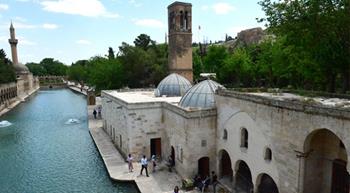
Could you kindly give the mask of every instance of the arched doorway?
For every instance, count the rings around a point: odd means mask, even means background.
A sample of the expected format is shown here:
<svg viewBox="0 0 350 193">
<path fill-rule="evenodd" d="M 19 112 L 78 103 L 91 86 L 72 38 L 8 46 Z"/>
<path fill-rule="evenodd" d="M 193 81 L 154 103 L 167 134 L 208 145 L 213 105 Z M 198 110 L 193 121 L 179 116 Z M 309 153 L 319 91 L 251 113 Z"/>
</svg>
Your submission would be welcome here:
<svg viewBox="0 0 350 193">
<path fill-rule="evenodd" d="M 175 150 L 173 146 L 171 146 L 171 157 L 173 162 L 172 165 L 175 166 Z"/>
<path fill-rule="evenodd" d="M 249 193 L 253 190 L 252 176 L 249 167 L 244 161 L 241 160 L 237 162 L 236 167 L 235 182 L 235 186 L 238 191 Z"/>
<path fill-rule="evenodd" d="M 311 193 L 349 193 L 349 174 L 346 169 L 347 161 L 347 154 L 346 149 L 343 143 L 338 136 L 335 135 L 332 131 L 325 129 L 320 129 L 311 133 L 306 139 L 304 145 L 305 158 L 304 175 L 304 192 Z"/>
<path fill-rule="evenodd" d="M 203 157 L 199 159 L 198 162 L 198 173 L 203 179 L 205 176 L 209 176 L 210 173 L 209 168 L 210 170 L 209 165 L 209 157 Z"/>
<path fill-rule="evenodd" d="M 231 161 L 230 157 L 226 150 L 221 150 L 219 153 L 220 157 L 219 166 L 219 174 L 220 178 L 225 178 L 230 180 L 228 181 L 232 181 L 233 175 L 232 177 L 233 173 L 231 162 Z"/>
<path fill-rule="evenodd" d="M 258 186 L 258 190 L 257 193 L 279 193 L 276 183 L 274 181 L 269 175 L 265 174 L 260 174 L 258 178 L 258 183 L 257 181 Z"/>
</svg>

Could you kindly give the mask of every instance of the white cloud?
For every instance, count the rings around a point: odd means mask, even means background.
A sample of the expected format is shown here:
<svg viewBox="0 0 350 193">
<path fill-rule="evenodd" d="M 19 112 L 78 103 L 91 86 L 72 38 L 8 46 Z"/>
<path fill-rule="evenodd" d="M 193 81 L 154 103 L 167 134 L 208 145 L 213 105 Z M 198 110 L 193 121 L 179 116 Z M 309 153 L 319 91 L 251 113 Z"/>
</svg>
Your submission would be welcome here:
<svg viewBox="0 0 350 193">
<path fill-rule="evenodd" d="M 115 18 L 119 17 L 119 15 L 115 13 L 111 13 L 107 11 L 103 4 L 98 0 L 46 0 L 39 3 L 43 6 L 44 11 L 45 10 L 51 12 L 70 14 L 75 15 L 79 15 L 89 17 L 100 17 Z"/>
<path fill-rule="evenodd" d="M 8 39 L 10 38 L 6 36 L 0 36 L 0 42 L 7 43 Z"/>
<path fill-rule="evenodd" d="M 4 10 L 5 11 L 9 9 L 9 6 L 6 4 L 1 4 L 0 2 L 0 11 Z"/>
<path fill-rule="evenodd" d="M 138 2 L 135 0 L 129 0 L 129 3 L 136 7 L 140 7 L 144 4 Z"/>
<path fill-rule="evenodd" d="M 18 39 L 18 44 L 21 45 L 32 46 L 37 45 L 37 43 L 32 41 L 28 40 L 25 38 L 21 36 L 19 36 Z"/>
<path fill-rule="evenodd" d="M 22 22 L 13 22 L 14 27 L 17 29 L 32 29 L 37 28 L 37 26 L 30 24 L 29 24 Z M 11 25 L 6 25 L 6 27 L 8 27 Z"/>
<path fill-rule="evenodd" d="M 85 45 L 89 45 L 92 43 L 90 41 L 82 39 L 79 40 L 75 42 L 78 44 Z"/>
<path fill-rule="evenodd" d="M 135 24 L 139 26 L 149 27 L 156 28 L 164 28 L 165 26 L 166 25 L 162 22 L 158 20 L 154 19 L 136 19 L 134 20 L 134 24 Z"/>
<path fill-rule="evenodd" d="M 55 24 L 47 23 L 46 23 L 41 26 L 45 29 L 57 29 L 59 26 Z"/>
<path fill-rule="evenodd" d="M 227 14 L 236 9 L 235 8 L 235 7 L 228 3 L 223 3 L 222 1 L 221 3 L 217 3 L 212 6 L 213 9 L 216 14 L 220 14 L 221 15 Z"/>
<path fill-rule="evenodd" d="M 14 18 L 14 20 L 22 22 L 26 22 L 28 20 L 22 17 L 17 16 L 17 17 Z"/>
<path fill-rule="evenodd" d="M 202 7 L 201 5 L 201 10 L 206 11 L 210 8 L 209 7 L 208 5 L 203 5 Z"/>
</svg>

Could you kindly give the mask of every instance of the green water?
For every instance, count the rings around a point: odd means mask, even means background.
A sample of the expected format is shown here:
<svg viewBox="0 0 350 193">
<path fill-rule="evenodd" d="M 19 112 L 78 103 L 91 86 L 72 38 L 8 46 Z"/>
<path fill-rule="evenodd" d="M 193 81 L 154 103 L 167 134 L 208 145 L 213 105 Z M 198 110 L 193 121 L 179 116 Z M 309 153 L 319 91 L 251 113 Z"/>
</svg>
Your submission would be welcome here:
<svg viewBox="0 0 350 193">
<path fill-rule="evenodd" d="M 56 193 L 74 192 L 109 193 L 113 192 L 122 193 L 134 193 L 138 192 L 133 184 L 119 183 L 111 181 L 108 176 L 107 172 L 88 131 L 86 100 L 83 96 L 76 94 L 69 90 L 64 89 L 60 90 L 40 91 L 26 102 L 21 104 L 10 112 L 0 118 L 0 121 L 7 120 L 13 124 L 7 127 L 0 127 L 0 193 Z M 73 124 L 68 124 L 67 121 L 74 118 L 78 119 L 79 123 Z"/>
</svg>

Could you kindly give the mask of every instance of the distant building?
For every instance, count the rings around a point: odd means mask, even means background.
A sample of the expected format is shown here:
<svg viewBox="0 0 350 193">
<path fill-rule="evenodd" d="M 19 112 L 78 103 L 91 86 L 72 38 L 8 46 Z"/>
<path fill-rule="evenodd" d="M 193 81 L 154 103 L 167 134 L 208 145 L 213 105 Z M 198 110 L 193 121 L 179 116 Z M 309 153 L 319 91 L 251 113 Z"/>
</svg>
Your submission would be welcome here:
<svg viewBox="0 0 350 193">
<path fill-rule="evenodd" d="M 23 100 L 39 88 L 39 82 L 38 78 L 33 76 L 25 65 L 19 63 L 18 56 L 17 47 L 18 41 L 15 35 L 15 29 L 11 21 L 10 30 L 10 36 L 9 43 L 11 47 L 12 60 L 13 66 L 15 70 L 16 76 L 16 82 L 5 84 L 0 84 L 0 111 L 7 107 L 17 100 Z"/>
</svg>

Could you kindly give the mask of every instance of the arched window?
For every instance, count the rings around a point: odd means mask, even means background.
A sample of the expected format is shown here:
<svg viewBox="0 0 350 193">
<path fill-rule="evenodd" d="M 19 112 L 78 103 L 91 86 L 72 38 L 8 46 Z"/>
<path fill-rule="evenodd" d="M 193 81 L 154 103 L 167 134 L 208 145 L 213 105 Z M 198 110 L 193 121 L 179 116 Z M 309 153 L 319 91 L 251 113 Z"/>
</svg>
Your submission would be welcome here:
<svg viewBox="0 0 350 193">
<path fill-rule="evenodd" d="M 248 133 L 247 129 L 243 128 L 241 130 L 241 147 L 246 148 L 248 148 Z"/>
<path fill-rule="evenodd" d="M 223 134 L 223 139 L 226 140 L 227 140 L 228 136 L 227 130 L 225 128 Z"/>
<path fill-rule="evenodd" d="M 266 148 L 265 150 L 264 157 L 265 160 L 270 161 L 272 160 L 272 152 L 270 148 Z"/>
</svg>

